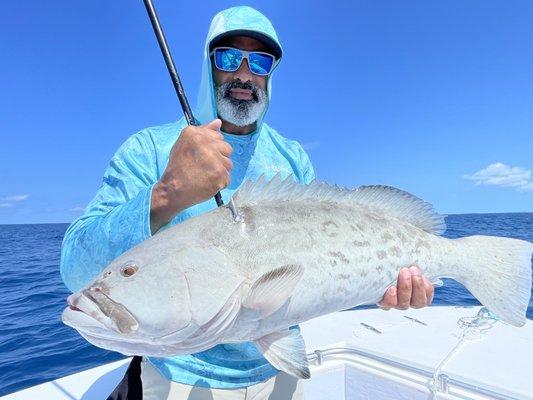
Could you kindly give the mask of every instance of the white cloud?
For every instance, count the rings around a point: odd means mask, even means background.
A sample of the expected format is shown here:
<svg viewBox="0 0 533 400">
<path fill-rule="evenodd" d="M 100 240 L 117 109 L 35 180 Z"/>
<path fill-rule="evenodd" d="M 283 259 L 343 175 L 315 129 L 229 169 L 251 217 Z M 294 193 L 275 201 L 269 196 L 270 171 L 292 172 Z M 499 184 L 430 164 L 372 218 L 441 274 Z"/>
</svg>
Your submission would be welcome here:
<svg viewBox="0 0 533 400">
<path fill-rule="evenodd" d="M 76 206 L 74 207 L 69 209 L 69 211 L 74 212 L 79 212 L 84 211 L 84 208 L 80 206 Z"/>
<path fill-rule="evenodd" d="M 15 203 L 27 200 L 30 196 L 27 194 L 23 194 L 21 195 L 14 195 L 2 197 L 0 197 L 0 208 L 6 208 L 13 207 Z"/>
<path fill-rule="evenodd" d="M 464 175 L 463 178 L 475 181 L 475 185 L 484 185 L 512 187 L 522 191 L 533 191 L 533 182 L 531 181 L 532 171 L 521 167 L 512 167 L 502 163 L 496 162 L 479 171 L 478 171 L 471 175 Z"/>
<path fill-rule="evenodd" d="M 26 194 L 22 194 L 24 195 L 15 195 L 3 197 L 0 198 L 0 201 L 8 202 L 10 203 L 23 201 L 28 199 L 30 195 Z"/>
</svg>

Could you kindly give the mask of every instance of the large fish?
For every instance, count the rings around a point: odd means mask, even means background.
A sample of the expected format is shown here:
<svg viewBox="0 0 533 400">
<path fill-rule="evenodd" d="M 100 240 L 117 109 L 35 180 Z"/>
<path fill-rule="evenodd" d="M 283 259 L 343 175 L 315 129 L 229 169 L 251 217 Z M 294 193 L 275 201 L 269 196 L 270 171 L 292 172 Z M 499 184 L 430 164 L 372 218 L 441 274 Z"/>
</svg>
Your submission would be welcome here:
<svg viewBox="0 0 533 400">
<path fill-rule="evenodd" d="M 530 295 L 532 243 L 514 239 L 484 236 L 447 239 L 439 236 L 445 229 L 443 217 L 436 214 L 429 204 L 401 190 L 384 186 L 367 186 L 349 190 L 316 182 L 306 186 L 299 185 L 290 177 L 284 180 L 278 177 L 270 181 L 261 178 L 256 182 L 246 182 L 233 196 L 233 207 L 225 206 L 179 224 L 152 237 L 118 257 L 89 285 L 69 297 L 62 319 L 94 345 L 129 355 L 169 356 L 199 352 L 221 343 L 253 341 L 273 366 L 301 378 L 310 377 L 304 342 L 298 330 L 288 328 L 314 317 L 368 303 L 377 303 L 388 287 L 395 282 L 401 267 L 417 264 L 428 278 L 450 277 L 461 283 L 483 304 L 505 321 L 515 326 L 523 325 Z"/>
</svg>

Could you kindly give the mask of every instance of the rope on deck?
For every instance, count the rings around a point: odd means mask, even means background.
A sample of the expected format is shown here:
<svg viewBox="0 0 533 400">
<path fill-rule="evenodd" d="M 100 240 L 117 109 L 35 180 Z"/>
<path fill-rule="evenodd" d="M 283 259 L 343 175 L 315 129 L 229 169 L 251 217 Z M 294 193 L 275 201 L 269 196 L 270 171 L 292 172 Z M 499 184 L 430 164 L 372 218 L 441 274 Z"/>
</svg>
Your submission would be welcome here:
<svg viewBox="0 0 533 400">
<path fill-rule="evenodd" d="M 492 328 L 492 327 L 499 319 L 484 306 L 478 312 L 476 316 L 470 317 L 461 317 L 457 322 L 462 331 L 456 344 L 439 364 L 434 371 L 432 380 L 429 383 L 429 389 L 432 395 L 431 400 L 437 400 L 437 393 L 448 393 L 448 386 L 449 376 L 440 372 L 444 367 L 461 349 L 467 342 L 480 339 L 482 335 Z"/>
</svg>

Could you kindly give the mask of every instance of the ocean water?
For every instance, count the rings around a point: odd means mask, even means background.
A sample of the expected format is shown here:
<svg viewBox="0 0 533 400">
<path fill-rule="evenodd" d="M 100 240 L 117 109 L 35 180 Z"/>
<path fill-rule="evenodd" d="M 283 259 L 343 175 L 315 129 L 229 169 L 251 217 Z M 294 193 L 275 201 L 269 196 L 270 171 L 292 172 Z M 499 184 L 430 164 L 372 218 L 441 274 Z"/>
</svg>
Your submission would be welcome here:
<svg viewBox="0 0 533 400">
<path fill-rule="evenodd" d="M 63 284 L 59 272 L 60 246 L 67 224 L 44 224 L 40 225 L 0 225 L 0 396 L 37 384 L 123 358 L 120 354 L 100 349 L 89 344 L 74 331 L 61 323 L 60 316 L 69 293 Z M 533 242 L 533 213 L 514 213 L 510 214 L 478 214 L 452 215 L 447 217 L 448 229 L 445 236 L 453 238 L 477 234 L 513 237 Z M 464 287 L 451 280 L 445 280 L 445 286 L 437 289 L 433 304 L 466 305 L 479 304 Z M 527 311 L 528 318 L 533 319 L 533 301 Z"/>
</svg>

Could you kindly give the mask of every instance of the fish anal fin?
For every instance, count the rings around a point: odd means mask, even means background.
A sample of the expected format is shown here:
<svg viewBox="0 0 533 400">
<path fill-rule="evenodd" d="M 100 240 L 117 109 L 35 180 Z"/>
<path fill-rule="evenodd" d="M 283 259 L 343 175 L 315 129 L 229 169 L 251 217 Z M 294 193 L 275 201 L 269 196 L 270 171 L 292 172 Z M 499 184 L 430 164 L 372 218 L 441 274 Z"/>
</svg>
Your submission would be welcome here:
<svg viewBox="0 0 533 400">
<path fill-rule="evenodd" d="M 310 379 L 310 371 L 305 347 L 305 343 L 299 329 L 289 329 L 285 331 L 274 332 L 263 337 L 254 342 L 266 359 L 277 369 L 302 379 Z"/>
</svg>

